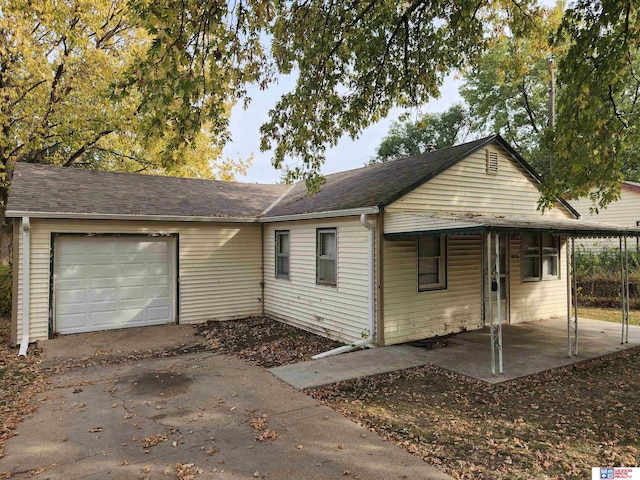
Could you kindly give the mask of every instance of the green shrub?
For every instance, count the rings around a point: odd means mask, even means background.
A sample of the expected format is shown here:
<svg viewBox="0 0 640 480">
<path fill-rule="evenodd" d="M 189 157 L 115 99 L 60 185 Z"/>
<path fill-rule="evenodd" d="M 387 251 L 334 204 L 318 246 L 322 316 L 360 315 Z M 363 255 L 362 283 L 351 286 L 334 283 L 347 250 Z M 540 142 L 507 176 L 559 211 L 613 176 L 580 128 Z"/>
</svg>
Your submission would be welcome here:
<svg viewBox="0 0 640 480">
<path fill-rule="evenodd" d="M 11 315 L 12 303 L 12 268 L 10 264 L 8 265 L 0 265 L 0 317 L 8 317 Z"/>
<path fill-rule="evenodd" d="M 575 263 L 576 280 L 578 289 L 578 300 L 580 304 L 588 306 L 605 307 L 619 307 L 621 303 L 621 285 L 620 248 L 607 248 L 597 251 L 581 247 L 576 250 Z M 640 307 L 640 254 L 634 249 L 628 251 L 629 279 L 629 293 L 630 307 L 635 309 Z"/>
</svg>

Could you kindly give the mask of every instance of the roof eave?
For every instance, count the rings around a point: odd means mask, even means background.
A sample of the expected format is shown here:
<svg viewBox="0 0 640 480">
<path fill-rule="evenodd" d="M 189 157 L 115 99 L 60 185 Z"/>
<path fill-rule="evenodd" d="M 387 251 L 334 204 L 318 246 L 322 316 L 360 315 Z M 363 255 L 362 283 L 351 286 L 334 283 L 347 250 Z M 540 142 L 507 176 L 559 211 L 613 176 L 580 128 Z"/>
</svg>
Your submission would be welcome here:
<svg viewBox="0 0 640 480">
<path fill-rule="evenodd" d="M 311 212 L 298 214 L 284 215 L 269 217 L 262 217 L 258 220 L 262 223 L 279 222 L 301 220 L 327 218 L 353 216 L 365 214 L 375 214 L 379 213 L 380 209 L 378 206 L 370 206 L 370 207 L 318 212 Z"/>
<path fill-rule="evenodd" d="M 5 215 L 8 218 L 19 218 L 26 217 L 35 218 L 58 219 L 97 220 L 150 221 L 200 222 L 219 223 L 258 223 L 257 217 L 219 217 L 197 216 L 154 215 L 116 214 L 92 213 L 60 212 L 40 212 L 28 211 L 8 210 Z"/>
</svg>

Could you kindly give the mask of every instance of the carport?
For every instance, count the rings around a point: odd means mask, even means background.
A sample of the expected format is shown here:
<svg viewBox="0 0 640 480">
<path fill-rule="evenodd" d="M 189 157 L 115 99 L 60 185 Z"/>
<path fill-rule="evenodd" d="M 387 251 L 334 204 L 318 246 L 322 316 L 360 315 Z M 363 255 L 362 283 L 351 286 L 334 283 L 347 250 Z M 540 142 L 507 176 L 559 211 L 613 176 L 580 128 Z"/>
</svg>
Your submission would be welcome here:
<svg viewBox="0 0 640 480">
<path fill-rule="evenodd" d="M 388 212 L 391 221 L 385 224 L 384 239 L 390 241 L 423 236 L 482 235 L 484 252 L 482 265 L 483 289 L 483 321 L 488 328 L 491 375 L 504 374 L 505 357 L 504 352 L 503 320 L 508 313 L 509 303 L 503 300 L 500 277 L 502 270 L 500 244 L 501 235 L 545 234 L 562 239 L 564 244 L 567 264 L 566 287 L 567 306 L 566 313 L 566 340 L 569 359 L 579 354 L 579 320 L 574 270 L 575 260 L 575 238 L 619 238 L 621 274 L 621 311 L 620 344 L 629 343 L 629 319 L 628 315 L 629 293 L 627 244 L 628 237 L 640 238 L 640 228 L 592 222 L 576 219 L 535 216 L 452 215 L 420 212 Z M 542 256 L 546 247 L 540 243 L 538 256 Z M 516 258 L 522 264 L 525 254 Z M 556 251 L 555 255 L 559 258 L 564 252 Z"/>
</svg>

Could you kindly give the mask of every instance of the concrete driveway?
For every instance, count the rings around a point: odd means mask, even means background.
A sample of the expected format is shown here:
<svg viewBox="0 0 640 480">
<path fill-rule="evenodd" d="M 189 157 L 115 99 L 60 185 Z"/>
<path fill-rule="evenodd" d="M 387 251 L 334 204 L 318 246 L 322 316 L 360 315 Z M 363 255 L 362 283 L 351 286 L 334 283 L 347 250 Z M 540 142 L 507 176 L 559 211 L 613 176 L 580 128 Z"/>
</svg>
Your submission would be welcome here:
<svg viewBox="0 0 640 480">
<path fill-rule="evenodd" d="M 58 479 L 90 478 L 94 479 L 177 478 L 176 464 L 185 464 L 198 473 L 194 478 L 237 479 L 257 478 L 272 479 L 446 479 L 450 478 L 429 465 L 362 428 L 277 379 L 266 370 L 248 364 L 234 357 L 198 352 L 171 357 L 124 361 L 120 363 L 77 368 L 52 376 L 50 388 L 36 399 L 40 407 L 18 427 L 19 435 L 6 442 L 6 457 L 0 459 L 0 472 L 11 471 L 18 478 L 28 477 L 34 470 L 42 471 L 37 478 Z M 256 440 L 261 434 L 268 438 Z"/>
</svg>

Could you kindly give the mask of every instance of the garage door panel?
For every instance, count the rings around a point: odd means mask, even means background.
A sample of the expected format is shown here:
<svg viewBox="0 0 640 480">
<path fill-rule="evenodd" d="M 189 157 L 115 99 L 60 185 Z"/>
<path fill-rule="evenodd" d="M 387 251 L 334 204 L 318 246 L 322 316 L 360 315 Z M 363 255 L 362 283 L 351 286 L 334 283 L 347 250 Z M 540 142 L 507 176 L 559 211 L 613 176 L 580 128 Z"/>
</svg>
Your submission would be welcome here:
<svg viewBox="0 0 640 480">
<path fill-rule="evenodd" d="M 108 277 L 104 278 L 92 279 L 85 283 L 90 289 L 111 288 L 117 288 L 118 284 L 118 279 L 115 277 Z"/>
<path fill-rule="evenodd" d="M 115 265 L 111 264 L 97 264 L 93 263 L 92 266 L 92 276 L 91 274 L 92 279 L 116 278 L 117 274 L 117 269 Z"/>
<path fill-rule="evenodd" d="M 116 288 L 92 287 L 89 291 L 88 297 L 90 302 L 93 304 L 101 302 L 118 302 L 118 289 Z"/>
<path fill-rule="evenodd" d="M 70 242 L 72 241 L 62 243 L 56 241 L 55 248 L 55 253 L 58 255 L 71 256 L 69 257 L 77 256 L 81 256 L 91 252 L 91 245 L 87 243 L 75 242 Z"/>
<path fill-rule="evenodd" d="M 171 323 L 174 318 L 174 278 L 172 240 L 165 238 L 144 239 L 132 237 L 57 237 L 54 251 L 55 273 L 54 295 L 55 299 L 55 318 L 56 330 L 61 333 L 74 333 L 117 328 Z"/>
<path fill-rule="evenodd" d="M 145 270 L 145 263 L 132 263 L 132 260 L 126 259 L 119 267 L 118 272 L 119 276 L 124 277 L 135 277 L 144 276 Z"/>
<path fill-rule="evenodd" d="M 146 290 L 144 286 L 120 286 L 118 289 L 118 295 L 121 300 L 139 300 L 143 301 L 147 297 Z"/>
<path fill-rule="evenodd" d="M 147 278 L 147 285 L 150 286 L 158 286 L 169 285 L 170 281 L 169 277 L 167 276 L 153 275 L 145 277 Z"/>
<path fill-rule="evenodd" d="M 65 290 L 82 290 L 87 288 L 87 281 L 83 278 L 81 279 L 69 279 L 59 280 L 57 283 L 59 288 Z"/>
<path fill-rule="evenodd" d="M 141 311 L 137 309 L 131 309 L 129 310 L 120 310 L 115 313 L 107 312 L 92 312 L 90 316 L 90 322 L 95 330 L 102 330 L 120 328 L 127 328 L 144 325 L 143 316 Z"/>
<path fill-rule="evenodd" d="M 65 315 L 65 324 L 70 333 L 83 331 L 84 326 L 87 322 L 86 319 L 87 315 L 84 313 L 69 313 Z"/>
<path fill-rule="evenodd" d="M 60 269 L 60 273 L 57 277 L 61 280 L 70 279 L 86 279 L 86 268 L 84 265 L 80 265 L 76 264 L 64 265 L 63 264 L 64 268 Z"/>
<path fill-rule="evenodd" d="M 148 312 L 149 320 L 152 321 L 161 319 L 166 317 L 170 312 L 170 306 L 160 306 L 158 307 L 149 307 Z"/>
<path fill-rule="evenodd" d="M 147 263 L 145 271 L 146 276 L 161 276 L 165 277 L 169 274 L 170 266 L 165 263 L 152 262 L 154 263 Z"/>
<path fill-rule="evenodd" d="M 147 287 L 147 297 L 154 300 L 159 299 L 166 299 L 164 300 L 170 299 L 171 293 L 171 289 L 169 285 L 153 285 Z"/>
<path fill-rule="evenodd" d="M 67 288 L 64 293 L 61 297 L 58 305 L 62 306 L 75 305 L 83 305 L 87 303 L 88 299 L 88 292 L 86 288 Z"/>
</svg>

